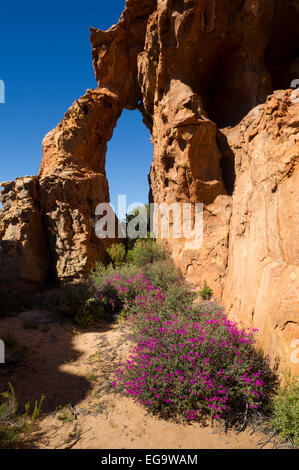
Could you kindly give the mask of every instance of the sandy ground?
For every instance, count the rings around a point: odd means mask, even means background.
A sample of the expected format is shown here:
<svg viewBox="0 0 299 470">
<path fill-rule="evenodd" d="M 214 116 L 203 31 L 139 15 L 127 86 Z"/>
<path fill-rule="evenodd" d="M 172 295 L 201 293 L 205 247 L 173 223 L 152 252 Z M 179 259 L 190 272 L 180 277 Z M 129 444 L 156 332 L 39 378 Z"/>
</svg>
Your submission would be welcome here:
<svg viewBox="0 0 299 470">
<path fill-rule="evenodd" d="M 88 331 L 75 329 L 73 324 L 66 322 L 62 324 L 53 322 L 48 323 L 41 314 L 42 321 L 38 320 L 31 325 L 21 317 L 8 318 L 0 320 L 0 334 L 7 331 L 14 332 L 18 342 L 14 348 L 6 348 L 6 365 L 0 364 L 0 392 L 7 390 L 9 381 L 14 386 L 19 403 L 23 406 L 28 401 L 33 402 L 40 399 L 42 392 L 46 396 L 43 406 L 43 411 L 26 446 L 31 448 L 50 449 L 62 449 L 66 448 L 91 449 L 255 449 L 260 447 L 260 443 L 267 440 L 266 436 L 258 432 L 252 434 L 247 430 L 240 433 L 233 431 L 225 433 L 222 426 L 216 425 L 203 427 L 198 424 L 180 425 L 164 421 L 150 415 L 141 407 L 128 398 L 116 395 L 111 386 L 112 378 L 119 361 L 127 355 L 130 346 L 126 341 L 125 326 L 117 324 L 104 324 Z M 273 443 L 268 443 L 263 448 L 272 448 Z"/>
</svg>

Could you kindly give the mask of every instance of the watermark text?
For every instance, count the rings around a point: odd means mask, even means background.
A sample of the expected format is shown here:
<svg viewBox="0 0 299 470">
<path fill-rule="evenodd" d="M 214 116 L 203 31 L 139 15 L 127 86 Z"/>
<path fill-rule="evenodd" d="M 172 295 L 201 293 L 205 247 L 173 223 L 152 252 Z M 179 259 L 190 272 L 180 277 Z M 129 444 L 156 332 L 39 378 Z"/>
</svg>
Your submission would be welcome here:
<svg viewBox="0 0 299 470">
<path fill-rule="evenodd" d="M 128 238 L 132 239 L 143 238 L 176 239 L 183 239 L 190 249 L 199 248 L 203 245 L 203 203 L 174 203 L 170 204 L 164 203 L 151 203 L 146 206 L 142 204 L 133 204 L 126 210 L 126 195 L 118 195 L 118 211 L 115 211 L 114 207 L 108 203 L 99 203 L 95 211 L 96 221 L 95 228 L 96 236 L 101 239 L 110 238 Z M 116 225 L 118 225 L 118 229 L 116 235 Z M 129 219 L 126 214 L 130 214 Z M 116 213 L 118 218 L 118 224 L 117 222 Z"/>
</svg>

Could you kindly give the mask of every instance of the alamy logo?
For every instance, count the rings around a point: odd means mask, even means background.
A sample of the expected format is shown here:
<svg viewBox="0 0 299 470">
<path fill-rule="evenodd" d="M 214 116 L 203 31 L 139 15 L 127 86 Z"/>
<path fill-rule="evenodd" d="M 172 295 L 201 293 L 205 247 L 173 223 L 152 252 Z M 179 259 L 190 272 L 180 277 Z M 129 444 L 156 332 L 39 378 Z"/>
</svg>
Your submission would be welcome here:
<svg viewBox="0 0 299 470">
<path fill-rule="evenodd" d="M 126 195 L 119 195 L 118 198 L 118 229 L 117 238 L 124 238 L 128 237 L 132 239 L 143 238 L 151 237 L 149 238 L 170 239 L 185 239 L 185 248 L 195 249 L 201 247 L 203 242 L 203 203 L 174 203 L 170 204 L 162 203 L 161 204 L 153 203 L 149 204 L 149 215 L 146 206 L 140 205 L 128 223 L 122 221 L 126 220 L 126 215 L 136 208 L 136 204 L 129 206 L 128 211 L 126 209 Z M 96 236 L 101 239 L 116 237 L 116 212 L 113 207 L 108 203 L 100 203 L 96 208 L 95 214 L 97 219 L 95 227 Z"/>
<path fill-rule="evenodd" d="M 0 103 L 5 103 L 5 85 L 3 80 L 0 80 Z"/>
<path fill-rule="evenodd" d="M 4 364 L 5 362 L 5 346 L 4 341 L 0 339 L 0 364 Z"/>
</svg>

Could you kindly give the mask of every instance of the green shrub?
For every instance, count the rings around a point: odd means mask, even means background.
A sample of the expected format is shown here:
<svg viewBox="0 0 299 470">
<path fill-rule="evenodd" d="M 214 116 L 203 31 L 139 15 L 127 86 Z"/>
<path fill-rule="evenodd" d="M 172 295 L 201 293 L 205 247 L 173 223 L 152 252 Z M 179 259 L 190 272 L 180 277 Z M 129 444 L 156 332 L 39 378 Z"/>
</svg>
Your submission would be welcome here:
<svg viewBox="0 0 299 470">
<path fill-rule="evenodd" d="M 297 446 L 299 447 L 299 383 L 298 378 L 291 377 L 290 373 L 284 373 L 285 380 L 285 384 L 280 386 L 277 396 L 273 399 L 273 425 L 282 438 L 292 438 Z"/>
<path fill-rule="evenodd" d="M 106 310 L 109 310 L 113 315 L 122 313 L 122 320 L 128 315 L 134 313 L 134 301 L 137 296 L 142 293 L 144 288 L 158 288 L 162 292 L 167 294 L 160 313 L 161 317 L 166 318 L 171 315 L 173 311 L 186 311 L 188 306 L 191 306 L 196 297 L 195 293 L 191 291 L 183 279 L 181 273 L 174 265 L 173 261 L 167 254 L 162 246 L 158 244 L 158 254 L 162 248 L 162 258 L 157 261 L 143 265 L 142 268 L 133 264 L 124 264 L 116 268 L 111 265 L 106 267 L 102 264 L 98 264 L 95 270 L 90 276 L 90 280 L 96 293 L 95 298 L 101 298 Z M 152 239 L 149 244 L 147 243 L 146 250 L 150 244 L 150 250 L 152 253 Z M 136 250 L 139 249 L 140 240 L 137 243 Z"/>
<path fill-rule="evenodd" d="M 35 400 L 35 402 L 32 413 L 30 417 L 31 421 L 30 425 L 32 426 L 39 417 L 40 417 L 42 405 L 44 401 L 45 397 L 45 396 L 43 393 L 39 401 L 37 400 Z M 30 410 L 30 403 L 27 403 L 25 406 L 25 417 L 29 416 Z"/>
<path fill-rule="evenodd" d="M 19 447 L 21 434 L 25 431 L 26 425 L 25 420 L 17 414 L 18 406 L 13 387 L 10 384 L 10 390 L 6 392 L 0 394 L 0 449 L 11 448 L 15 448 Z"/>
<path fill-rule="evenodd" d="M 104 303 L 105 307 L 110 310 L 113 315 L 117 314 L 121 314 L 123 319 L 127 316 L 135 299 L 141 291 L 141 287 L 144 281 L 144 275 L 138 272 L 137 274 L 127 278 L 126 271 L 124 276 L 121 269 L 119 272 L 112 275 L 107 278 L 104 285 L 99 291 L 100 297 Z"/>
<path fill-rule="evenodd" d="M 128 284 L 127 295 L 119 289 L 132 279 L 140 277 L 141 271 L 137 266 L 124 264 L 115 268 L 111 264 L 106 267 L 102 264 L 98 264 L 95 270 L 90 276 L 90 281 L 93 287 L 94 295 L 95 299 L 99 299 L 105 310 L 107 316 L 111 319 L 120 313 L 123 308 L 123 304 L 130 298 L 133 298 L 137 295 L 138 289 L 133 283 Z"/>
<path fill-rule="evenodd" d="M 68 407 L 63 407 L 56 416 L 56 419 L 65 423 L 71 423 L 74 421 L 74 417 Z"/>
<path fill-rule="evenodd" d="M 203 300 L 210 300 L 213 294 L 213 290 L 207 285 L 207 281 L 204 281 L 204 286 L 203 288 L 199 293 Z"/>
<path fill-rule="evenodd" d="M 27 433 L 31 431 L 33 425 L 40 415 L 42 404 L 45 397 L 43 394 L 39 402 L 37 400 L 35 403 L 32 414 L 30 416 L 30 405 L 28 402 L 25 406 L 25 412 L 23 415 L 18 412 L 18 405 L 14 390 L 11 384 L 9 384 L 9 391 L 0 394 L 0 449 L 13 449 L 22 447 L 22 442 Z"/>
<path fill-rule="evenodd" d="M 155 287 L 158 287 L 165 291 L 167 291 L 173 284 L 178 282 L 182 279 L 182 275 L 180 271 L 175 267 L 173 262 L 170 257 L 165 259 L 161 259 L 153 263 L 148 264 L 142 267 L 143 272 Z"/>
<path fill-rule="evenodd" d="M 122 322 L 126 320 L 127 318 L 127 312 L 125 310 L 121 310 L 119 317 L 119 320 Z"/>
<path fill-rule="evenodd" d="M 123 244 L 119 243 L 113 243 L 108 249 L 107 247 L 107 252 L 112 262 L 115 266 L 118 266 L 124 263 L 126 259 L 126 252 L 125 247 Z"/>
<path fill-rule="evenodd" d="M 37 296 L 37 300 L 40 306 L 45 309 L 56 312 L 57 316 L 63 318 L 69 318 L 73 320 L 79 311 L 83 308 L 86 303 L 93 295 L 92 287 L 89 282 L 82 281 L 74 283 L 63 285 L 61 287 L 49 290 Z"/>
<path fill-rule="evenodd" d="M 130 313 L 134 312 L 134 301 L 142 292 L 145 287 L 151 289 L 156 284 L 163 286 L 164 289 L 168 288 L 171 292 L 168 298 L 169 303 L 167 307 L 171 308 L 171 299 L 176 298 L 183 299 L 183 287 L 180 291 L 180 275 L 170 263 L 162 264 L 162 271 L 159 273 L 160 262 L 145 266 L 147 276 L 138 266 L 125 264 L 116 269 L 111 266 L 105 267 L 100 264 L 91 276 L 91 280 L 97 293 L 96 297 L 101 299 L 106 310 L 111 312 L 112 315 L 121 314 L 121 318 L 124 319 Z M 188 296 L 190 299 L 190 294 L 188 291 Z"/>
<path fill-rule="evenodd" d="M 89 280 L 92 286 L 92 289 L 97 289 L 97 290 L 105 285 L 107 279 L 117 274 L 120 275 L 123 280 L 128 280 L 132 277 L 141 273 L 141 269 L 138 266 L 127 264 L 122 265 L 117 267 L 117 269 L 111 264 L 105 267 L 102 263 L 98 263 L 95 268 L 93 272 L 89 275 Z"/>
<path fill-rule="evenodd" d="M 46 309 L 51 310 L 56 312 L 58 318 L 68 318 L 76 323 L 81 327 L 89 327 L 94 323 L 104 319 L 105 309 L 101 300 L 98 295 L 96 287 L 91 280 L 88 280 L 61 286 L 60 288 L 50 290 L 40 296 L 39 299 L 40 304 Z"/>
<path fill-rule="evenodd" d="M 163 259 L 166 259 L 168 256 L 162 244 L 155 241 L 151 239 L 138 239 L 135 244 L 132 250 L 128 250 L 127 258 L 128 262 L 138 266 L 142 267 L 150 263 L 153 263 Z"/>
<path fill-rule="evenodd" d="M 185 313 L 189 313 L 190 309 L 192 309 L 192 305 L 196 298 L 196 292 L 189 290 L 188 286 L 182 281 L 178 281 L 178 282 L 171 284 L 166 292 L 166 296 L 164 302 L 164 306 L 168 314 L 168 318 L 175 312 L 183 316 Z M 161 313 L 161 317 L 167 319 L 163 313 L 163 308 Z"/>
<path fill-rule="evenodd" d="M 86 302 L 84 306 L 78 311 L 74 318 L 74 322 L 78 324 L 81 328 L 86 328 L 90 326 L 96 322 L 103 320 L 105 312 L 104 307 L 99 299 L 93 298 L 89 298 Z"/>
</svg>

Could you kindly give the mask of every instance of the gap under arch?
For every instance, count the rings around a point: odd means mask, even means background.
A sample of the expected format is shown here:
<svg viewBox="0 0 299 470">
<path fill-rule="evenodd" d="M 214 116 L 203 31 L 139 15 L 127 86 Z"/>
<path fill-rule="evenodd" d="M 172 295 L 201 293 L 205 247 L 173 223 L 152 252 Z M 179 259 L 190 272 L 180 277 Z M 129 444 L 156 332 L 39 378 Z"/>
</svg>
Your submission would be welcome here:
<svg viewBox="0 0 299 470">
<path fill-rule="evenodd" d="M 118 199 L 118 195 L 126 194 L 127 198 L 127 207 L 131 204 L 148 203 L 150 190 L 148 182 L 148 178 L 153 158 L 153 146 L 150 140 L 150 134 L 146 126 L 142 121 L 142 115 L 138 110 L 130 111 L 124 109 L 119 119 L 112 138 L 108 145 L 106 157 L 106 173 L 109 186 L 110 202 L 117 213 Z"/>
</svg>

